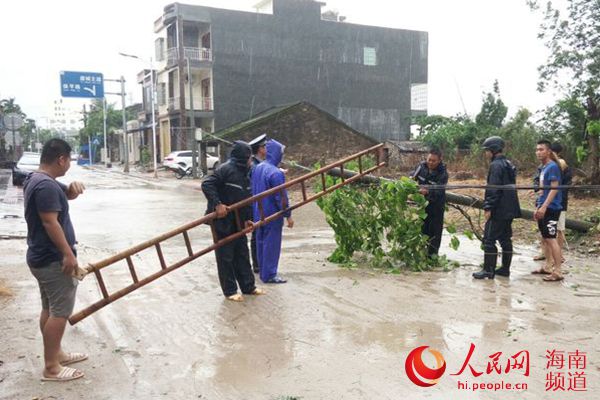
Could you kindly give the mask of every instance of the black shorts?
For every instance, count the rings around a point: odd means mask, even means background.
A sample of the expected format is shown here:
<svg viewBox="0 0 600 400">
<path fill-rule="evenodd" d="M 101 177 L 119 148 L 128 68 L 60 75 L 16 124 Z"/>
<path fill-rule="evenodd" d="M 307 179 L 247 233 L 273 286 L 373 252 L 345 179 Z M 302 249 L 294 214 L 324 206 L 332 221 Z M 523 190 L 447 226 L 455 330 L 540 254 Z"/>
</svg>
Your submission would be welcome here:
<svg viewBox="0 0 600 400">
<path fill-rule="evenodd" d="M 548 208 L 542 220 L 538 220 L 538 227 L 541 234 L 543 238 L 550 239 L 555 239 L 557 236 L 558 229 L 557 229 L 561 211 Z"/>
</svg>

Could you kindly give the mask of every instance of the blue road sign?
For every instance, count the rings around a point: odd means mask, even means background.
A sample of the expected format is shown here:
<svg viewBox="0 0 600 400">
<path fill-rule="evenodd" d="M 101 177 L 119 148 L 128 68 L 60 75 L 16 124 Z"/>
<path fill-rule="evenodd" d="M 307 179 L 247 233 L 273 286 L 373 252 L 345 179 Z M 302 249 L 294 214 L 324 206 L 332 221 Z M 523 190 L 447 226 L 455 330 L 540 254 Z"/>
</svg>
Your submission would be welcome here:
<svg viewBox="0 0 600 400">
<path fill-rule="evenodd" d="M 104 81 L 102 73 L 88 72 L 62 71 L 60 72 L 61 94 L 64 97 L 91 98 L 100 98 L 104 97 Z"/>
</svg>

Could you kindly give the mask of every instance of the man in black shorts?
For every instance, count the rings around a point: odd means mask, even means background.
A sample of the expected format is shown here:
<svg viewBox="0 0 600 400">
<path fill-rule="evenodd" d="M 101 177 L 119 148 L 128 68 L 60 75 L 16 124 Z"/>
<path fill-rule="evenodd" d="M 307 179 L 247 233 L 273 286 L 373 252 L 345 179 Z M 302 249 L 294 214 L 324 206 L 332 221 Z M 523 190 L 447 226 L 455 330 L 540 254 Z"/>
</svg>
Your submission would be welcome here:
<svg viewBox="0 0 600 400">
<path fill-rule="evenodd" d="M 550 188 L 557 187 L 561 181 L 561 172 L 556 155 L 551 151 L 551 143 L 546 140 L 541 140 L 537 143 L 536 150 L 536 155 L 542 166 L 540 174 L 540 183 L 541 193 L 537 199 L 534 217 L 537 222 L 544 243 L 545 259 L 553 261 L 553 265 L 549 265 L 533 272 L 535 274 L 542 274 L 549 275 L 542 278 L 546 281 L 559 281 L 563 279 L 561 267 L 562 261 L 562 251 L 557 240 L 558 224 L 562 207 L 562 194 L 560 190 Z"/>
<path fill-rule="evenodd" d="M 70 166 L 71 147 L 62 139 L 50 139 L 44 146 L 42 151 L 39 170 L 29 175 L 24 182 L 24 195 L 25 217 L 28 229 L 27 242 L 27 262 L 31 272 L 37 280 L 41 294 L 42 308 L 40 319 L 40 327 L 43 337 L 45 366 L 42 380 L 65 381 L 81 378 L 84 374 L 80 371 L 66 366 L 87 359 L 88 355 L 80 353 L 67 353 L 62 350 L 61 343 L 67 320 L 74 308 L 77 282 L 73 276 L 78 267 L 75 246 L 75 233 L 70 219 L 68 200 L 73 200 L 83 193 L 84 187 L 80 182 L 73 182 L 68 187 L 55 179 L 65 175 Z"/>
</svg>

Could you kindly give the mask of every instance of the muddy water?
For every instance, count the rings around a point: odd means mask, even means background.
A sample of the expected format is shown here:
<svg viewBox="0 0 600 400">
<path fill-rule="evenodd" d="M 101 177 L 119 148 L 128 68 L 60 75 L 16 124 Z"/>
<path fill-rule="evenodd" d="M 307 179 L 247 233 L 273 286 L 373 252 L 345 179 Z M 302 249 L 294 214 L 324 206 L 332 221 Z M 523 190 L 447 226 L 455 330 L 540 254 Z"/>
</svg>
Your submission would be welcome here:
<svg viewBox="0 0 600 400">
<path fill-rule="evenodd" d="M 309 205 L 295 213 L 296 227 L 286 231 L 280 272 L 289 280 L 289 284 L 267 287 L 268 294 L 239 304 L 224 301 L 219 288 L 213 256 L 205 256 L 105 308 L 67 330 L 65 347 L 90 352 L 90 360 L 78 365 L 87 374 L 84 379 L 63 385 L 39 383 L 41 342 L 35 323 L 39 309 L 36 285 L 22 261 L 25 249 L 23 242 L 1 241 L 2 277 L 8 280 L 16 295 L 0 301 L 0 327 L 3 338 L 0 372 L 0 398 L 127 399 L 131 398 L 274 399 L 283 396 L 300 396 L 304 399 L 484 399 L 597 398 L 599 377 L 598 271 L 595 260 L 569 257 L 569 273 L 563 283 L 549 284 L 530 274 L 534 249 L 518 246 L 511 278 L 480 282 L 470 278 L 482 259 L 478 244 L 464 239 L 458 252 L 447 250 L 448 257 L 460 261 L 463 267 L 447 272 L 409 273 L 394 275 L 368 269 L 346 270 L 325 261 L 334 247 L 333 236 L 316 205 Z M 80 246 L 80 261 L 95 261 L 202 215 L 205 205 L 199 192 L 173 187 L 157 188 L 142 181 L 130 186 L 130 178 L 79 171 L 90 183 L 86 196 L 71 204 Z M 545 392 L 546 350 L 587 351 L 587 392 L 583 394 L 562 393 L 557 397 Z M 440 350 L 447 362 L 447 372 L 435 387 L 421 389 L 409 381 L 404 370 L 404 359 L 412 349 L 423 344 Z M 516 370 L 502 376 L 485 374 L 489 355 L 502 351 L 502 360 L 526 349 L 530 354 L 530 377 Z M 514 383 L 527 382 L 527 391 L 480 392 L 458 391 L 457 381 L 484 382 L 503 380 Z M 88 277 L 79 287 L 77 309 L 101 298 L 93 277 Z M 130 278 L 125 265 L 106 273 L 109 288 L 129 283 Z M 149 252 L 134 260 L 142 273 L 150 273 L 160 268 L 155 255 Z M 468 370 L 457 376 L 472 343 L 477 346 L 470 364 L 484 374 L 476 379 Z M 174 260 L 186 253 L 182 241 L 173 241 L 164 247 L 166 260 Z M 197 247 L 211 240 L 208 230 L 193 231 L 192 243 Z"/>
</svg>

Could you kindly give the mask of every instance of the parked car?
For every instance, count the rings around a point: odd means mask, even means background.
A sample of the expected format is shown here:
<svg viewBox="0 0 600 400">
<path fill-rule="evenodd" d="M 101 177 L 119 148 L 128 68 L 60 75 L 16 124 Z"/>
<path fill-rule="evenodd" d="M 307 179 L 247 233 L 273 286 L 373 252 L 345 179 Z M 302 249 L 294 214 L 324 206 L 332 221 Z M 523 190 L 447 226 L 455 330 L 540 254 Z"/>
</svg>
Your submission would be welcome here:
<svg viewBox="0 0 600 400">
<path fill-rule="evenodd" d="M 192 165 L 192 150 L 185 150 L 183 151 L 176 151 L 172 152 L 164 158 L 163 162 L 163 166 L 168 169 L 171 169 L 177 164 L 181 165 L 185 170 Z M 209 154 L 206 154 L 207 168 L 209 172 L 214 171 L 218 166 L 219 162 L 219 158 Z"/>
<path fill-rule="evenodd" d="M 24 182 L 26 177 L 33 171 L 38 170 L 40 165 L 40 154 L 32 152 L 24 152 L 22 156 L 12 170 L 12 182 L 14 186 L 22 186 Z"/>
</svg>

